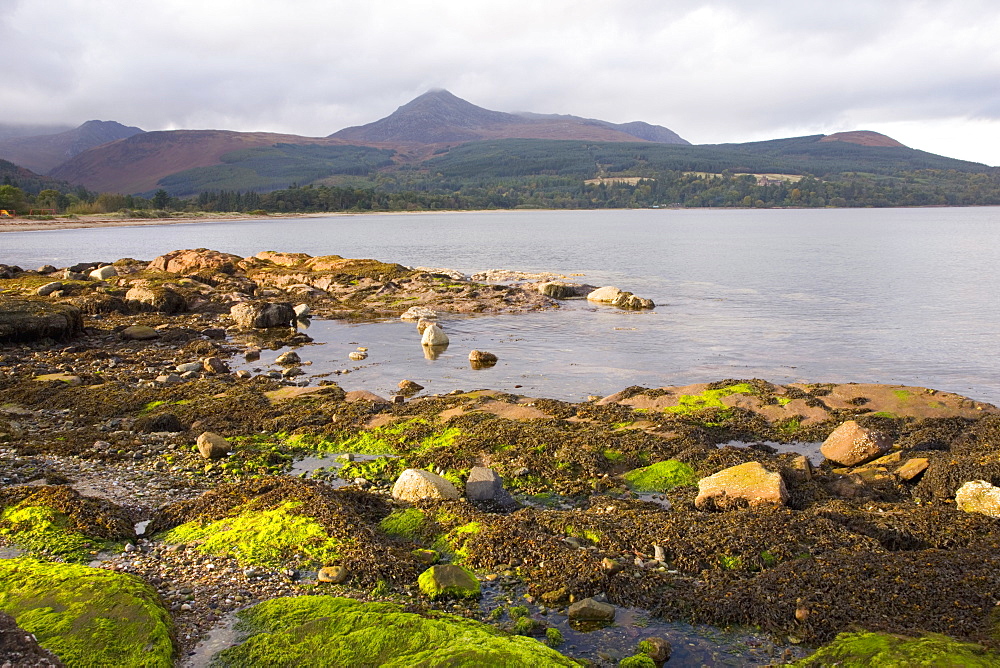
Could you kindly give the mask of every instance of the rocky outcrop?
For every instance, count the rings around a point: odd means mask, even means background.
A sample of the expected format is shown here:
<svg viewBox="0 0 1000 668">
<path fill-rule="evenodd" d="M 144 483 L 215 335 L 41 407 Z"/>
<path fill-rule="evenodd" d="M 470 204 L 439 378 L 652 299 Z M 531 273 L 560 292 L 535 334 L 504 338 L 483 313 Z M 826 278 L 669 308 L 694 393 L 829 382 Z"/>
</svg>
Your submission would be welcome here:
<svg viewBox="0 0 1000 668">
<path fill-rule="evenodd" d="M 203 270 L 209 270 L 224 273 L 233 273 L 243 258 L 236 255 L 203 248 L 198 249 L 176 250 L 156 258 L 148 265 L 148 269 L 180 274 L 193 273 Z"/>
<path fill-rule="evenodd" d="M 446 500 L 455 500 L 460 498 L 460 493 L 451 482 L 431 472 L 419 469 L 405 469 L 396 481 L 392 488 L 391 494 L 394 499 L 412 502 L 431 499 Z"/>
<path fill-rule="evenodd" d="M 231 308 L 230 315 L 239 327 L 245 329 L 264 329 L 274 327 L 292 327 L 296 319 L 295 313 L 290 303 L 275 303 L 256 301 L 238 303 Z"/>
<path fill-rule="evenodd" d="M 653 309 L 655 305 L 652 300 L 641 298 L 628 291 L 623 291 L 616 287 L 611 286 L 607 286 L 596 289 L 587 295 L 587 299 L 590 301 L 609 304 L 620 308 L 633 309 Z"/>
<path fill-rule="evenodd" d="M 73 305 L 50 303 L 46 301 L 29 299 L 8 299 L 0 298 L 0 343 L 13 342 L 30 342 L 46 338 L 58 340 L 65 340 L 80 334 L 84 328 L 81 310 Z"/>
<path fill-rule="evenodd" d="M 694 505 L 700 510 L 726 510 L 734 508 L 768 505 L 784 505 L 788 499 L 788 493 L 780 473 L 767 471 L 759 462 L 750 462 L 725 469 L 698 482 L 699 492 Z"/>
<path fill-rule="evenodd" d="M 855 466 L 872 460 L 886 453 L 892 448 L 893 439 L 883 432 L 863 427 L 853 420 L 848 420 L 836 428 L 824 442 L 821 447 L 821 451 L 824 457 L 833 462 L 846 466 Z"/>
</svg>

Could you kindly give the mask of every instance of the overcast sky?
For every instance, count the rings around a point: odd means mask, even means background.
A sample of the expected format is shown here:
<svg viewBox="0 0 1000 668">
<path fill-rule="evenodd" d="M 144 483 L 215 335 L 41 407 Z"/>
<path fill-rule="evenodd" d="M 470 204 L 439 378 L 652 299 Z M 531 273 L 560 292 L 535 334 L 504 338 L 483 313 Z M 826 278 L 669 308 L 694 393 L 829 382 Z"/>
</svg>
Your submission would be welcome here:
<svg viewBox="0 0 1000 668">
<path fill-rule="evenodd" d="M 1000 166 L 1000 3 L 995 0 L 719 0 L 710 2 L 659 0 L 473 0 L 455 1 L 385 0 L 0 0 L 0 122 L 79 123 L 89 119 L 114 120 L 148 130 L 195 128 L 274 131 L 316 136 L 379 119 L 430 88 L 444 88 L 475 104 L 495 110 L 571 114 L 619 122 L 641 120 L 668 127 L 693 143 L 735 142 L 859 129 L 881 131 L 914 148 Z"/>
</svg>

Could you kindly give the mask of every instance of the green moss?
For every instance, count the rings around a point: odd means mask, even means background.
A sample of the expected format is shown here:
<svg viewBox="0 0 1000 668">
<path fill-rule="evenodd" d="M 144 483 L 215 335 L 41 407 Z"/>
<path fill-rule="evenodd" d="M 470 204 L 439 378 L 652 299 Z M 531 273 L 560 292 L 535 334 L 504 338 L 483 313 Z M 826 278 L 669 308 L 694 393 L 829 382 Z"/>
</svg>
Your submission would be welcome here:
<svg viewBox="0 0 1000 668">
<path fill-rule="evenodd" d="M 886 418 L 895 419 L 899 417 L 897 415 L 889 411 L 879 411 L 871 414 L 872 416 Z"/>
<path fill-rule="evenodd" d="M 717 408 L 722 409 L 727 408 L 720 399 L 735 394 L 754 394 L 754 389 L 749 383 L 740 383 L 717 389 L 710 389 L 696 395 L 681 395 L 677 406 L 664 408 L 665 412 L 680 414 L 688 414 L 708 408 Z"/>
<path fill-rule="evenodd" d="M 348 599 L 321 596 L 271 599 L 241 613 L 240 629 L 253 634 L 241 644 L 217 654 L 212 664 L 218 668 L 243 668 L 247 666 L 383 666 L 387 667 L 430 666 L 476 667 L 487 666 L 577 666 L 576 662 L 530 638 L 507 636 L 487 625 L 457 616 L 438 613 L 428 617 L 402 612 L 399 606 L 387 603 L 364 603 Z"/>
<path fill-rule="evenodd" d="M 605 459 L 612 463 L 616 463 L 624 459 L 624 454 L 619 451 L 611 449 L 605 449 L 602 454 Z"/>
<path fill-rule="evenodd" d="M 761 563 L 766 567 L 772 567 L 778 563 L 778 559 L 775 555 L 768 551 L 763 551 L 760 553 Z"/>
<path fill-rule="evenodd" d="M 554 627 L 550 627 L 546 629 L 545 635 L 546 637 L 545 643 L 550 647 L 557 647 L 563 643 L 564 641 L 563 635 L 559 629 Z"/>
<path fill-rule="evenodd" d="M 351 462 L 342 467 L 340 471 L 340 477 L 346 480 L 351 480 L 357 477 L 362 477 L 370 481 L 390 482 L 395 481 L 404 470 L 410 466 L 405 458 L 386 456 L 367 461 L 361 461 Z"/>
<path fill-rule="evenodd" d="M 466 544 L 470 537 L 480 532 L 482 527 L 480 523 L 474 521 L 454 528 L 447 533 L 438 537 L 432 546 L 435 549 L 444 554 L 448 554 L 452 560 L 460 563 L 468 558 L 468 552 Z M 439 522 L 441 518 L 439 513 Z"/>
<path fill-rule="evenodd" d="M 513 632 L 518 635 L 532 635 L 543 624 L 529 616 L 524 616 L 517 619 L 513 627 Z"/>
<path fill-rule="evenodd" d="M 724 570 L 743 570 L 743 561 L 740 556 L 722 555 L 718 555 L 719 563 Z"/>
<path fill-rule="evenodd" d="M 835 665 L 846 667 L 865 667 L 900 668 L 914 666 L 921 666 L 974 668 L 1000 665 L 1000 654 L 988 650 L 976 644 L 959 642 L 942 635 L 932 634 L 916 639 L 878 633 L 859 632 L 855 633 L 842 633 L 833 641 L 810 656 L 793 664 L 800 667 L 813 667 Z"/>
<path fill-rule="evenodd" d="M 792 398 L 786 397 L 776 397 L 777 402 L 781 406 L 785 406 L 792 402 L 793 400 Z"/>
<path fill-rule="evenodd" d="M 510 618 L 515 620 L 529 615 L 529 609 L 525 606 L 513 606 L 508 609 L 508 614 Z"/>
<path fill-rule="evenodd" d="M 173 651 L 169 616 L 158 602 L 156 593 L 150 586 L 133 576 L 76 565 L 44 562 L 25 558 L 0 561 L 0 610 L 12 615 L 20 626 L 35 635 L 41 645 L 56 654 L 66 665 L 76 667 L 130 666 L 171 668 Z"/>
<path fill-rule="evenodd" d="M 579 528 L 573 525 L 569 525 L 565 527 L 565 532 L 568 536 L 572 536 L 582 538 L 595 544 L 599 543 L 602 537 L 600 532 L 584 528 Z"/>
<path fill-rule="evenodd" d="M 900 401 L 905 401 L 909 400 L 913 396 L 911 392 L 907 390 L 894 390 L 893 393 Z"/>
<path fill-rule="evenodd" d="M 426 437 L 420 441 L 419 446 L 414 450 L 418 454 L 425 454 L 437 449 L 444 448 L 449 448 L 453 446 L 458 438 L 463 435 L 462 429 L 454 428 L 448 428 L 444 430 Z"/>
<path fill-rule="evenodd" d="M 698 476 L 690 466 L 677 460 L 665 460 L 643 468 L 635 469 L 624 474 L 624 479 L 631 490 L 643 493 L 664 492 L 678 486 L 696 484 L 698 480 Z"/>
<path fill-rule="evenodd" d="M 59 557 L 69 561 L 89 561 L 97 551 L 114 547 L 114 543 L 90 537 L 71 529 L 71 521 L 67 515 L 46 506 L 30 505 L 28 501 L 5 509 L 0 517 L 0 535 L 9 542 L 33 554 L 46 554 Z"/>
<path fill-rule="evenodd" d="M 652 658 L 646 654 L 639 654 L 622 659 L 618 665 L 622 668 L 656 668 L 656 665 Z"/>
<path fill-rule="evenodd" d="M 208 523 L 196 520 L 176 527 L 165 534 L 162 539 L 168 543 L 196 544 L 198 551 L 214 555 L 231 556 L 246 564 L 276 567 L 287 565 L 291 555 L 301 555 L 295 566 L 320 565 L 334 561 L 338 558 L 338 541 L 330 537 L 322 526 L 313 518 L 289 512 L 302 505 L 301 502 L 287 502 L 276 508 L 256 511 L 244 511 L 232 517 Z"/>
<path fill-rule="evenodd" d="M 417 541 L 427 520 L 426 514 L 421 510 L 414 508 L 395 511 L 380 521 L 379 527 L 389 535 L 413 541 Z"/>
</svg>

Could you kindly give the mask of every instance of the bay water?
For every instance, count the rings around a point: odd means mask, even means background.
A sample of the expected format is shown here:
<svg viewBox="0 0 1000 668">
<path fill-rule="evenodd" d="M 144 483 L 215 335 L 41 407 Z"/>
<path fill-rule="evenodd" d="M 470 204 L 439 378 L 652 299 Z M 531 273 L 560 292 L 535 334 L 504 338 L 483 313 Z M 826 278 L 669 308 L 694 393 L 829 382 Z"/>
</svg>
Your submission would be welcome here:
<svg viewBox="0 0 1000 668">
<path fill-rule="evenodd" d="M 576 300 L 549 311 L 524 315 L 442 317 L 452 345 L 437 359 L 426 359 L 413 323 L 396 321 L 356 324 L 339 321 L 313 321 L 307 332 L 317 343 L 300 351 L 310 375 L 328 374 L 345 388 L 392 394 L 401 378 L 413 379 L 432 392 L 486 388 L 576 401 L 635 385 L 651 387 L 734 378 L 761 378 L 774 382 L 877 382 L 922 385 L 1000 404 L 1000 207 L 898 209 L 517 211 L 355 215 L 6 233 L 0 234 L 0 262 L 27 268 L 130 257 L 147 260 L 174 249 L 205 247 L 245 256 L 268 250 L 377 259 L 412 266 L 446 267 L 467 273 L 496 268 L 563 273 L 573 281 L 620 287 L 657 302 L 653 311 L 631 312 Z M 491 369 L 471 370 L 466 357 L 472 348 L 495 352 L 501 361 Z M 360 346 L 370 349 L 367 361 L 350 362 L 346 354 Z M 265 369 L 276 353 L 249 367 Z"/>
</svg>

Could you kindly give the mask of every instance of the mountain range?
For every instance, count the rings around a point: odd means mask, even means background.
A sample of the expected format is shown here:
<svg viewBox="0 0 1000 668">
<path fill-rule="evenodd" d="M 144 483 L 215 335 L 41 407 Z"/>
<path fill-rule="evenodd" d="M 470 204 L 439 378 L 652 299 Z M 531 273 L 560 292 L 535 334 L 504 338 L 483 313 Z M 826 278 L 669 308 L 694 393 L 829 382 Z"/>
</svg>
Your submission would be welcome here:
<svg viewBox="0 0 1000 668">
<path fill-rule="evenodd" d="M 295 184 L 372 183 L 376 173 L 425 186 L 435 180 L 557 175 L 590 178 L 625 173 L 633 175 L 666 170 L 755 172 L 821 175 L 834 172 L 891 173 L 909 169 L 949 169 L 963 172 L 990 171 L 994 168 L 911 149 L 882 134 L 860 131 L 740 144 L 692 145 L 671 129 L 638 121 L 620 124 L 568 115 L 499 112 L 479 107 L 444 90 L 431 90 L 400 107 L 387 117 L 364 125 L 345 128 L 322 138 L 286 134 L 219 130 L 180 130 L 147 132 L 112 121 L 89 121 L 75 129 L 28 136 L 12 136 L 11 126 L 0 125 L 0 158 L 57 180 L 103 192 L 146 194 L 161 188 L 178 197 L 211 190 L 271 191 Z"/>
</svg>

